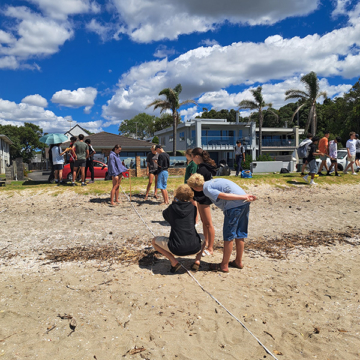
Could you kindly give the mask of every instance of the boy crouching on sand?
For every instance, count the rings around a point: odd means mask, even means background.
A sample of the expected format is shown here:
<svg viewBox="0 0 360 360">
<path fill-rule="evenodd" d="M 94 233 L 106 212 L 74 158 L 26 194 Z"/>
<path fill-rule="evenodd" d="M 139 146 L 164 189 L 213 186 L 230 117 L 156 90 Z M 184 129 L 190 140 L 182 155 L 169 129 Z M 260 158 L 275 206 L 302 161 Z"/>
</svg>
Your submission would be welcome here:
<svg viewBox="0 0 360 360">
<path fill-rule="evenodd" d="M 249 203 L 257 199 L 254 195 L 246 194 L 244 190 L 236 184 L 229 180 L 220 178 L 205 182 L 203 176 L 199 174 L 193 174 L 188 180 L 187 184 L 196 191 L 203 191 L 206 196 L 211 199 L 213 203 L 221 209 L 224 213 L 223 236 L 224 240 L 223 259 L 220 264 L 210 264 L 210 270 L 214 271 L 227 272 L 229 271 L 228 267 L 232 267 L 242 269 L 243 265 L 242 258 L 244 250 L 244 240 L 248 235 L 248 225 L 250 205 Z M 236 245 L 236 257 L 234 261 L 229 262 L 233 247 L 233 242 L 234 238 Z"/>
<path fill-rule="evenodd" d="M 155 249 L 170 260 L 171 264 L 170 272 L 175 273 L 181 268 L 181 264 L 176 260 L 174 256 L 185 256 L 195 254 L 197 254 L 195 262 L 190 269 L 196 271 L 199 269 L 200 265 L 201 254 L 205 246 L 204 237 L 198 234 L 195 228 L 195 224 L 197 212 L 197 208 L 190 202 L 193 198 L 194 194 L 190 187 L 186 184 L 184 184 L 175 189 L 175 199 L 169 207 L 163 211 L 163 217 L 171 226 L 170 237 L 158 236 L 153 239 L 152 243 Z"/>
</svg>

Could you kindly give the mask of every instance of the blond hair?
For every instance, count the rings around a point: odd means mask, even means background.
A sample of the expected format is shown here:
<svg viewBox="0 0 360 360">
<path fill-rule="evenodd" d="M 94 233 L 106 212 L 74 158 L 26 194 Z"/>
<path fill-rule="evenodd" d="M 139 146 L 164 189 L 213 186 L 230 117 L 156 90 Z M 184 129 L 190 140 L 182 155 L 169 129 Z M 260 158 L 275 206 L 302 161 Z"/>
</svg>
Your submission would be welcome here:
<svg viewBox="0 0 360 360">
<path fill-rule="evenodd" d="M 194 193 L 192 189 L 186 184 L 182 184 L 176 189 L 174 195 L 178 200 L 183 201 L 189 201 L 194 197 Z"/>
<path fill-rule="evenodd" d="M 156 145 L 152 145 L 151 148 L 151 150 L 156 150 Z"/>
<path fill-rule="evenodd" d="M 195 173 L 187 180 L 187 184 L 192 188 L 197 187 L 201 187 L 203 186 L 205 181 L 203 176 L 201 174 Z"/>
</svg>

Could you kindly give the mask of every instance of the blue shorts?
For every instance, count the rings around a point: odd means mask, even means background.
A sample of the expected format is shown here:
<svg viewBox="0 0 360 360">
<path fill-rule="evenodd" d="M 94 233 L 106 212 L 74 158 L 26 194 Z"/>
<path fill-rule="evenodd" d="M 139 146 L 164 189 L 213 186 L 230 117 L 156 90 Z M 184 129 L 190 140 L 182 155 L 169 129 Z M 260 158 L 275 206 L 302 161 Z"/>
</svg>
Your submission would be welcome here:
<svg viewBox="0 0 360 360">
<path fill-rule="evenodd" d="M 314 159 L 310 161 L 308 165 L 309 167 L 309 173 L 312 174 L 316 174 L 318 171 L 318 167 L 315 159 Z"/>
<path fill-rule="evenodd" d="M 235 239 L 247 238 L 248 234 L 248 225 L 249 217 L 250 205 L 248 202 L 247 204 L 224 211 L 224 215 L 223 235 L 224 241 L 231 241 Z"/>
<path fill-rule="evenodd" d="M 162 170 L 158 175 L 157 184 L 157 188 L 159 189 L 163 189 L 163 190 L 167 189 L 167 188 L 168 170 Z"/>
</svg>

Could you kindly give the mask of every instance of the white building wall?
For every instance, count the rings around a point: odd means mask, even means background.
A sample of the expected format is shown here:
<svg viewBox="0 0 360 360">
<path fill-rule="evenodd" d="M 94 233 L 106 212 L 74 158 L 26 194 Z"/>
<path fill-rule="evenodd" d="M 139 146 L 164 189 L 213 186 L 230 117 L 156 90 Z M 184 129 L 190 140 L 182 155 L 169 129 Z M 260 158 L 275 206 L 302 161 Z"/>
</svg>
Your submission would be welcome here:
<svg viewBox="0 0 360 360">
<path fill-rule="evenodd" d="M 7 165 L 11 164 L 10 163 L 10 146 L 5 140 L 0 138 L 0 172 L 1 174 L 5 173 L 6 164 Z"/>
</svg>

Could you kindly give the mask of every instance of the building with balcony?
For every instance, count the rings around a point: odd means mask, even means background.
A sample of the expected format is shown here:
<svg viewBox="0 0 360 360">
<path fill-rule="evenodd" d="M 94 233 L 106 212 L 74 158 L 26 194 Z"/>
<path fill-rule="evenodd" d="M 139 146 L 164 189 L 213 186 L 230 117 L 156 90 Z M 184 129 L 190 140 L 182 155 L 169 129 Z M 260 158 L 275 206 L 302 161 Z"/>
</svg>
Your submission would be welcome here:
<svg viewBox="0 0 360 360">
<path fill-rule="evenodd" d="M 10 147 L 13 143 L 6 135 L 0 134 L 0 174 L 6 173 L 5 172 L 5 170 L 6 166 L 10 165 Z"/>
<path fill-rule="evenodd" d="M 211 119 L 198 118 L 179 124 L 177 128 L 177 150 L 184 151 L 190 148 L 200 147 L 208 151 L 212 159 L 218 164 L 220 160 L 225 160 L 231 167 L 234 162 L 234 148 L 238 139 L 241 140 L 247 154 L 251 154 L 254 160 L 258 154 L 258 136 L 259 130 L 256 126 L 255 122 L 229 122 L 225 119 Z M 263 153 L 267 153 L 274 157 L 290 157 L 299 143 L 299 135 L 304 132 L 297 127 L 293 128 L 262 128 L 263 148 Z M 172 126 L 155 133 L 159 140 L 165 151 L 171 152 L 173 149 L 173 135 Z"/>
</svg>

